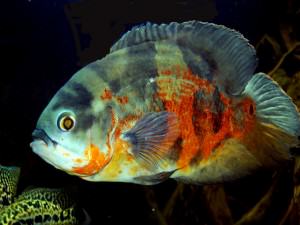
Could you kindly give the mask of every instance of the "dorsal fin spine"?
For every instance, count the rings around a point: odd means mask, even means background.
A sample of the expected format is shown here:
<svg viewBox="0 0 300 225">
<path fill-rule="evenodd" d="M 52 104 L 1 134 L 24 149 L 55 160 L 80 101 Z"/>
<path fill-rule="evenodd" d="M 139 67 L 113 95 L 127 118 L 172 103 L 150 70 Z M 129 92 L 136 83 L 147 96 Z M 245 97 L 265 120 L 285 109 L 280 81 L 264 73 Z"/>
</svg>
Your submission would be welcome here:
<svg viewBox="0 0 300 225">
<path fill-rule="evenodd" d="M 199 56 L 204 63 L 200 65 L 198 64 L 196 73 L 200 76 L 209 77 L 215 81 L 220 90 L 230 95 L 238 95 L 242 93 L 247 83 L 253 75 L 256 68 L 257 61 L 256 57 L 255 50 L 241 34 L 234 30 L 218 25 L 206 22 L 192 21 L 181 23 L 172 22 L 168 25 L 164 24 L 159 25 L 147 23 L 146 25 L 134 28 L 128 32 L 117 42 L 111 48 L 111 53 L 123 48 L 127 48 L 143 44 L 147 42 L 168 41 L 173 44 L 178 44 L 180 49 L 191 49 L 192 53 L 186 52 L 186 60 L 199 61 Z"/>
</svg>

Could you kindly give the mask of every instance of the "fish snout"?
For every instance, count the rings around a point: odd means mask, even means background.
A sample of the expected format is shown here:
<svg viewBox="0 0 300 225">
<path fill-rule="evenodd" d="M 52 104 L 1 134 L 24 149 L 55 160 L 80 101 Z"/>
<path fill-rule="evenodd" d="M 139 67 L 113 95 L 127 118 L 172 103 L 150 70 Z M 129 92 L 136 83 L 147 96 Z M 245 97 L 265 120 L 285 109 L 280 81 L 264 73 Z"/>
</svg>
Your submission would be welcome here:
<svg viewBox="0 0 300 225">
<path fill-rule="evenodd" d="M 47 146 L 50 145 L 56 145 L 57 143 L 57 142 L 51 139 L 46 132 L 42 129 L 37 128 L 33 131 L 32 136 L 33 140 L 36 141 L 43 141 Z"/>
</svg>

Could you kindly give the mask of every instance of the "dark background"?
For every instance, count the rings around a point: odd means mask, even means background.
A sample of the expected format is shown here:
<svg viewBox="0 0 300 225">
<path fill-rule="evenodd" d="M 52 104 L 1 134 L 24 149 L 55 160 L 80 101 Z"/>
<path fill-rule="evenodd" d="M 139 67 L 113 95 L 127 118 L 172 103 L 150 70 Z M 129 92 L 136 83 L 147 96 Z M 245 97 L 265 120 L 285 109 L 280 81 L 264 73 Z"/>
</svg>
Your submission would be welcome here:
<svg viewBox="0 0 300 225">
<path fill-rule="evenodd" d="M 8 166 L 15 165 L 22 167 L 19 191 L 30 185 L 53 187 L 72 185 L 78 188 L 78 201 L 88 212 L 92 218 L 93 224 L 128 224 L 165 224 L 158 218 L 159 210 L 167 202 L 177 185 L 175 181 L 171 180 L 153 187 L 145 187 L 133 184 L 111 183 L 90 183 L 68 175 L 55 169 L 33 154 L 29 146 L 32 131 L 41 112 L 58 89 L 79 69 L 91 62 L 106 55 L 110 47 L 124 33 L 133 26 L 147 21 L 159 23 L 163 22 L 195 20 L 209 21 L 222 24 L 240 31 L 255 46 L 266 33 L 278 38 L 280 25 L 297 23 L 292 15 L 300 4 L 295 1 L 249 0 L 154 0 L 150 1 L 128 0 L 119 1 L 115 0 L 102 1 L 98 0 L 73 1 L 69 0 L 20 0 L 13 3 L 9 1 L 0 5 L 0 39 L 1 61 L 0 86 L 0 164 Z M 243 179 L 225 184 L 225 188 L 232 212 L 234 222 L 261 198 L 272 182 L 272 172 L 262 171 Z M 171 224 L 216 224 L 203 198 L 204 188 L 186 184 L 174 207 L 173 214 L 166 220 Z M 274 224 L 282 209 L 287 207 L 285 197 L 290 195 L 290 189 L 284 188 L 279 190 L 282 197 L 278 197 L 274 205 L 273 214 L 268 215 L 262 224 Z M 260 63 L 257 71 L 269 72 L 274 65 L 275 57 L 267 46 L 259 51 Z M 291 182 L 288 178 L 284 178 L 286 183 Z M 288 66 L 292 71 L 295 66 L 292 65 Z M 283 42 L 279 37 L 279 43 Z"/>
</svg>

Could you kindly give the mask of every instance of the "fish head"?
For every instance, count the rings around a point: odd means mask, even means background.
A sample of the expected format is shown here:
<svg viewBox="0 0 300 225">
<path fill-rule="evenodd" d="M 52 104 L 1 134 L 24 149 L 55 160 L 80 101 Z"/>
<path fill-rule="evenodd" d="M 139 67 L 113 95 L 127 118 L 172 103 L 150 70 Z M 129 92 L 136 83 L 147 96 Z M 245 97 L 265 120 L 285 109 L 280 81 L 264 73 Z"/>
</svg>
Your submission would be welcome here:
<svg viewBox="0 0 300 225">
<path fill-rule="evenodd" d="M 112 156 L 112 152 L 109 145 L 105 129 L 108 125 L 105 118 L 105 111 L 107 107 L 99 107 L 97 112 L 94 111 L 93 102 L 94 98 L 91 89 L 86 87 L 84 80 L 81 82 L 76 81 L 76 79 L 71 79 L 57 92 L 39 117 L 36 127 L 32 134 L 33 138 L 31 145 L 32 150 L 48 163 L 61 170 L 73 175 L 82 176 L 90 176 L 95 174 L 102 170 L 110 160 Z"/>
</svg>

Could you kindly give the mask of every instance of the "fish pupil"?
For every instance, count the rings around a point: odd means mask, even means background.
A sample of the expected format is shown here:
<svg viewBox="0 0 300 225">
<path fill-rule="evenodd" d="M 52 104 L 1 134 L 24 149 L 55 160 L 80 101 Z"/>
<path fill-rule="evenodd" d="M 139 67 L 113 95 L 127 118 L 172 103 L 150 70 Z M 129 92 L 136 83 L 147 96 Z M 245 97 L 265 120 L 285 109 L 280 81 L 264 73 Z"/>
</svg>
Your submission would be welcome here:
<svg viewBox="0 0 300 225">
<path fill-rule="evenodd" d="M 73 126 L 73 121 L 70 117 L 66 117 L 64 121 L 64 128 L 68 130 L 72 128 Z"/>
</svg>

